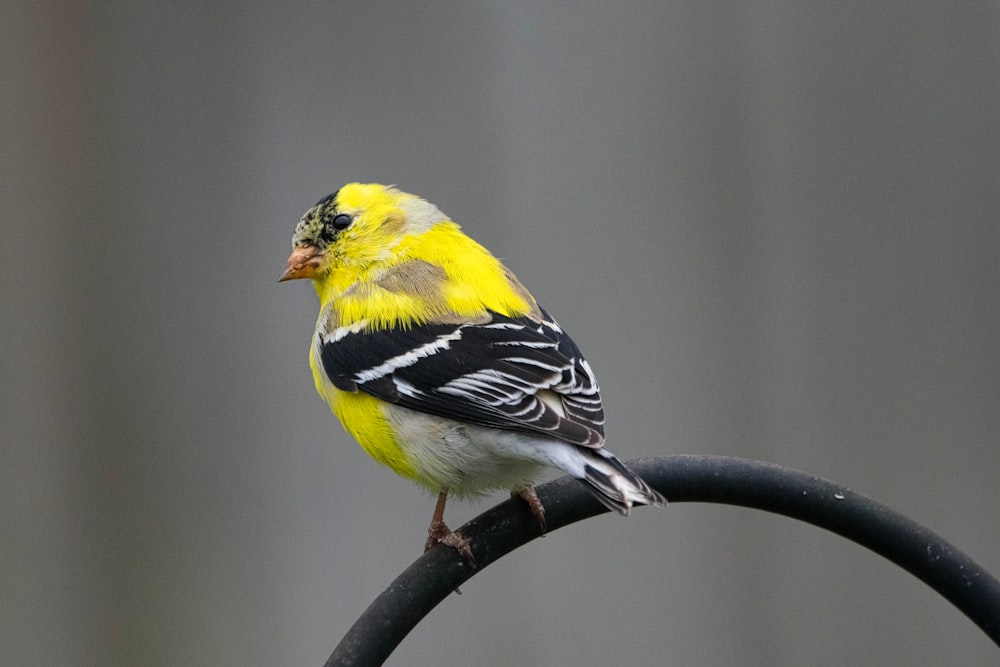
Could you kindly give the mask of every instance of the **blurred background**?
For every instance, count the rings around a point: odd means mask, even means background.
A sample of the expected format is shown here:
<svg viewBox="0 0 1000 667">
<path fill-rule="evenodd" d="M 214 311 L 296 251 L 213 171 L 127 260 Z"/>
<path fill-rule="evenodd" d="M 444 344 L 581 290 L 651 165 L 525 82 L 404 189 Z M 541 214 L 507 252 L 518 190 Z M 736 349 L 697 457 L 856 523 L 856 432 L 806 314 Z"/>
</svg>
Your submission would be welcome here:
<svg viewBox="0 0 1000 667">
<path fill-rule="evenodd" d="M 434 499 L 370 460 L 344 433 L 314 391 L 306 356 L 318 304 L 308 283 L 277 284 L 298 216 L 320 198 L 352 180 L 391 182 L 430 199 L 508 263 L 582 346 L 602 382 L 609 418 L 609 448 L 624 458 L 685 453 L 752 457 L 807 470 L 868 494 L 941 534 L 992 572 L 1000 575 L 1000 158 L 1000 10 L 995 2 L 451 3 L 17 3 L 4 5 L 2 22 L 2 319 L 0 405 L 0 663 L 11 665 L 320 665 L 371 600 L 420 553 Z M 852 543 L 793 520 L 730 507 L 682 504 L 621 519 L 605 515 L 538 540 L 481 573 L 416 628 L 389 664 L 939 665 L 996 663 L 998 650 L 970 621 L 915 578 Z M 456 527 L 504 496 L 450 508 L 446 517 Z"/>
</svg>

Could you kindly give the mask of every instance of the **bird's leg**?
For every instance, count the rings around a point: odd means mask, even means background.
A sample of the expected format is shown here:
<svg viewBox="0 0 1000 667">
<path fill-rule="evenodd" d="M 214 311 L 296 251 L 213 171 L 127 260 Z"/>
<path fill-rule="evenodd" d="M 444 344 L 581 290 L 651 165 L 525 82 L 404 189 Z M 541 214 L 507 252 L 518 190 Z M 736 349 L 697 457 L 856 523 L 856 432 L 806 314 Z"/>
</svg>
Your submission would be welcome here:
<svg viewBox="0 0 1000 667">
<path fill-rule="evenodd" d="M 443 514 L 447 497 L 447 489 L 442 489 L 439 494 L 425 544 L 425 552 L 440 543 L 455 549 L 475 567 L 476 563 L 469 542 L 459 532 L 450 530 L 443 520 Z"/>
<path fill-rule="evenodd" d="M 533 486 L 527 485 L 515 490 L 512 495 L 516 495 L 527 503 L 531 512 L 536 518 L 538 522 L 542 536 L 546 535 L 547 529 L 544 507 L 537 494 Z"/>
<path fill-rule="evenodd" d="M 425 543 L 425 552 L 440 542 L 442 537 L 447 534 L 453 534 L 443 521 L 443 514 L 445 507 L 447 496 L 447 489 L 442 489 L 439 493 L 435 508 L 430 525 L 428 529 L 428 537 Z"/>
</svg>

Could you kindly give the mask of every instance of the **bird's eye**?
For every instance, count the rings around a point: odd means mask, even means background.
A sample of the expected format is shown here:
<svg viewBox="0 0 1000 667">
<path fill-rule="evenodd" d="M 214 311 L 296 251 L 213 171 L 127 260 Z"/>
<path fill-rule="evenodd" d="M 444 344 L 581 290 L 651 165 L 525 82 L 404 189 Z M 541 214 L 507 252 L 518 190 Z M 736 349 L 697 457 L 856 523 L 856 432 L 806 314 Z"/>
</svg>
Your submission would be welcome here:
<svg viewBox="0 0 1000 667">
<path fill-rule="evenodd" d="M 340 231 L 347 229 L 352 224 L 353 220 L 351 216 L 346 214 L 341 213 L 333 217 L 330 224 L 335 230 Z"/>
</svg>

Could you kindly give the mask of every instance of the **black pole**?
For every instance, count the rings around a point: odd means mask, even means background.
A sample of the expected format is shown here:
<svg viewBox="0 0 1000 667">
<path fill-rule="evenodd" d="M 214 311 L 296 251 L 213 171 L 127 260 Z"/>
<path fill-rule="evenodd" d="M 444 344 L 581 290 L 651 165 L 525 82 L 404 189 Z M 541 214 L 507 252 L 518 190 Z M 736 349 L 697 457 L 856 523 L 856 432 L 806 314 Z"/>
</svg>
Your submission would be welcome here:
<svg viewBox="0 0 1000 667">
<path fill-rule="evenodd" d="M 996 643 L 1000 646 L 1000 582 L 959 550 L 929 530 L 882 505 L 843 486 L 812 475 L 773 464 L 737 458 L 704 456 L 674 456 L 665 458 L 631 461 L 627 465 L 672 502 L 722 503 L 759 509 L 794 518 L 826 529 L 878 553 L 925 582 L 976 623 Z M 375 600 L 349 630 L 327 662 L 326 666 L 381 665 L 405 636 L 434 607 L 478 571 L 539 535 L 538 524 L 521 500 L 513 499 L 494 507 L 463 526 L 460 531 L 470 542 L 479 568 L 473 570 L 453 549 L 439 545 L 414 562 Z M 577 480 L 562 478 L 538 487 L 538 494 L 545 507 L 548 532 L 606 511 Z"/>
</svg>

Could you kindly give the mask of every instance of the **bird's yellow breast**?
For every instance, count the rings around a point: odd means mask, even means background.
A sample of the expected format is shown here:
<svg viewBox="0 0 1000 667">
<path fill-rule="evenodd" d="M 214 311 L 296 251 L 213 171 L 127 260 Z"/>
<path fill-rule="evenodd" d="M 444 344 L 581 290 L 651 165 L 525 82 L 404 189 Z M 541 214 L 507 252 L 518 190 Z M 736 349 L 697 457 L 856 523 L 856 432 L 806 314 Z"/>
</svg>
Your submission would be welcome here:
<svg viewBox="0 0 1000 667">
<path fill-rule="evenodd" d="M 331 403 L 334 412 L 345 428 L 374 460 L 388 467 L 400 476 L 411 479 L 417 477 L 417 472 L 393 430 L 382 409 L 382 402 L 373 396 L 360 392 L 352 393 L 334 389 L 335 394 Z"/>
<path fill-rule="evenodd" d="M 382 401 L 368 394 L 361 392 L 345 392 L 334 387 L 323 370 L 315 349 L 310 356 L 310 362 L 317 391 L 327 402 L 345 429 L 373 459 L 391 469 L 400 476 L 411 479 L 415 478 L 417 473 L 412 462 L 399 441 L 382 408 Z"/>
</svg>

